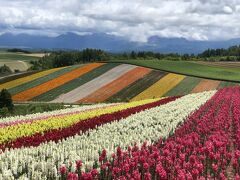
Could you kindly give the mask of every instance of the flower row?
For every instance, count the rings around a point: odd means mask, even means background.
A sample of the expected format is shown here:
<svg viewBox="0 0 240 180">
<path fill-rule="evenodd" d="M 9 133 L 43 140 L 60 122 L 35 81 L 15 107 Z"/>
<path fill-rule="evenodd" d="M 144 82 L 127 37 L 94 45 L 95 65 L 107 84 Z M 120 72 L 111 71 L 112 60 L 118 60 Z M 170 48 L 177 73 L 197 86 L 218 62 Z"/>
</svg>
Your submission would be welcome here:
<svg viewBox="0 0 240 180">
<path fill-rule="evenodd" d="M 107 156 L 108 148 L 103 149 L 99 158 L 99 162 L 94 164 L 95 168 L 85 173 L 81 161 L 77 159 L 74 170 L 70 164 L 65 164 L 61 166 L 59 170 L 63 179 L 67 178 L 74 179 L 78 177 L 82 179 L 91 179 L 95 178 L 102 179 L 144 179 L 148 180 L 155 179 L 178 179 L 182 180 L 189 179 L 239 179 L 239 164 L 240 150 L 234 151 L 234 143 L 236 143 L 235 148 L 239 148 L 238 144 L 239 126 L 239 111 L 240 99 L 240 88 L 236 87 L 234 88 L 228 88 L 221 90 L 216 94 L 206 103 L 194 113 L 176 130 L 174 135 L 165 140 L 159 139 L 157 143 L 144 144 L 139 148 L 137 142 L 133 147 L 129 146 L 127 150 L 124 150 L 119 146 L 116 151 L 111 157 Z M 232 136 L 234 131 L 236 136 Z M 232 121 L 233 116 L 235 120 Z M 160 137 L 165 137 L 161 135 Z M 235 173 L 235 178 L 233 173 Z M 233 160 L 234 153 L 234 162 Z"/>
<path fill-rule="evenodd" d="M 33 135 L 37 133 L 43 133 L 50 130 L 66 128 L 79 122 L 90 118 L 97 117 L 104 114 L 109 114 L 126 109 L 137 106 L 156 101 L 159 99 L 153 99 L 151 100 L 146 100 L 135 102 L 128 103 L 101 109 L 95 109 L 90 111 L 86 111 L 77 113 L 69 114 L 60 116 L 56 116 L 48 117 L 43 119 L 31 121 L 26 123 L 19 123 L 9 126 L 7 126 L 0 128 L 0 144 L 1 144 L 13 141 L 21 137 L 29 136 Z"/>
<path fill-rule="evenodd" d="M 99 103 L 101 104 L 85 105 L 82 106 L 76 105 L 73 107 L 51 111 L 50 111 L 39 113 L 24 115 L 12 116 L 10 117 L 0 118 L 0 127 L 2 127 L 16 124 L 20 123 L 31 122 L 36 120 L 40 120 L 57 116 L 61 116 L 65 115 L 74 114 L 85 111 L 91 110 L 104 108 L 112 106 L 120 105 L 122 103 Z"/>
<path fill-rule="evenodd" d="M 21 177 L 36 178 L 42 179 L 47 178 L 54 179 L 60 177 L 58 170 L 62 163 L 66 164 L 71 172 L 76 170 L 76 168 L 73 164 L 76 160 L 80 159 L 84 161 L 84 168 L 88 169 L 98 165 L 96 163 L 99 158 L 98 152 L 105 148 L 109 153 L 105 155 L 109 156 L 118 145 L 125 149 L 136 142 L 140 144 L 146 141 L 152 143 L 157 141 L 159 137 L 167 137 L 174 132 L 177 126 L 183 122 L 190 114 L 196 110 L 210 98 L 216 92 L 206 92 L 204 93 L 194 94 L 185 96 L 163 105 L 156 107 L 152 106 L 158 102 L 146 104 L 145 111 L 135 109 L 137 113 L 131 115 L 133 108 L 125 111 L 124 113 L 130 115 L 130 116 L 122 114 L 124 118 L 119 121 L 113 121 L 98 127 L 79 134 L 61 141 L 57 142 L 50 141 L 39 146 L 35 147 L 7 150 L 0 155 L 0 173 L 3 178 L 7 176 Z M 103 119 L 104 121 L 112 118 L 110 114 Z M 159 100 L 160 105 L 163 100 Z M 92 119 L 92 121 L 97 121 L 97 119 Z M 153 104 L 150 108 L 149 104 Z M 64 138 L 64 133 L 62 135 Z"/>
</svg>

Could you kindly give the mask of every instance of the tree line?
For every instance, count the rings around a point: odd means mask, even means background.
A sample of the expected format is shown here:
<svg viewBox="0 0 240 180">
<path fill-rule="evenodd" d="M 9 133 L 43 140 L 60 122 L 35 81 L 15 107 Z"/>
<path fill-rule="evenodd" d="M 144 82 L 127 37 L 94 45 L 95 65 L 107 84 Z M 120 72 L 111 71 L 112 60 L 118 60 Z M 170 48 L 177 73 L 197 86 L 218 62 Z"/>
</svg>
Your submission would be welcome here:
<svg viewBox="0 0 240 180">
<path fill-rule="evenodd" d="M 207 50 L 203 52 L 198 55 L 201 58 L 205 58 L 205 60 L 209 58 L 210 59 L 214 57 L 219 57 L 218 61 L 219 60 L 234 61 L 240 61 L 240 45 L 235 45 L 237 46 L 232 46 L 226 49 L 222 48 L 214 49 L 207 49 Z"/>
<path fill-rule="evenodd" d="M 39 70 L 59 67 L 68 66 L 81 63 L 88 63 L 97 61 L 118 60 L 122 60 L 126 59 L 127 60 L 132 59 L 134 60 L 139 59 L 143 59 L 171 60 L 178 61 L 185 60 L 196 61 L 194 60 L 215 61 L 240 61 L 240 46 L 233 46 L 226 49 L 221 48 L 219 49 L 209 49 L 199 54 L 189 54 L 167 53 L 163 53 L 147 51 L 136 51 L 116 53 L 112 53 L 108 52 L 98 49 L 89 49 L 89 48 L 79 51 L 54 51 L 45 55 L 45 56 L 41 58 L 37 61 L 31 61 L 32 66 L 29 70 Z"/>
</svg>

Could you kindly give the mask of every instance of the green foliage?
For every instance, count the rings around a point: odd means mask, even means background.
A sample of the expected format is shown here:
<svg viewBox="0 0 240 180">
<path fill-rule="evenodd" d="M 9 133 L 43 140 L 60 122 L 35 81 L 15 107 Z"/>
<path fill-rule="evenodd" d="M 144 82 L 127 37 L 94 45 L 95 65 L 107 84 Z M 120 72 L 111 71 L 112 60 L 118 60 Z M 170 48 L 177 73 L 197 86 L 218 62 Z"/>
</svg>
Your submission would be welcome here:
<svg viewBox="0 0 240 180">
<path fill-rule="evenodd" d="M 2 107 L 4 108 L 0 108 L 0 117 L 5 117 L 9 115 L 10 114 L 8 108 L 6 107 Z"/>
<path fill-rule="evenodd" d="M 225 57 L 224 60 L 229 61 L 229 60 L 233 61 L 234 60 L 238 60 L 239 62 L 240 58 L 240 46 L 233 46 L 226 49 L 221 48 L 219 49 L 209 49 L 198 55 L 198 56 L 202 58 L 217 57 Z M 229 58 L 232 57 L 233 59 Z"/>
<path fill-rule="evenodd" d="M 4 64 L 4 65 L 0 67 L 0 76 L 4 75 L 8 75 L 13 73 L 9 67 Z"/>
<path fill-rule="evenodd" d="M 7 52 L 19 52 L 29 54 L 30 52 L 29 51 L 17 48 L 12 48 L 14 49 L 8 49 Z"/>
<path fill-rule="evenodd" d="M 9 111 L 13 110 L 14 105 L 13 104 L 12 100 L 11 95 L 6 89 L 3 89 L 0 94 L 0 108 L 4 108 L 5 107 L 9 109 L 7 110 L 11 110 Z"/>
<path fill-rule="evenodd" d="M 0 117 L 12 116 L 21 115 L 25 115 L 29 114 L 38 113 L 46 112 L 56 110 L 63 109 L 66 107 L 62 104 L 46 104 L 40 103 L 42 104 L 35 103 L 37 104 L 27 104 L 15 105 L 12 111 L 10 111 L 5 107 L 0 109 Z"/>
<path fill-rule="evenodd" d="M 54 68 L 59 67 L 68 66 L 81 63 L 87 63 L 95 61 L 99 61 L 106 60 L 107 58 L 107 53 L 104 52 L 104 51 L 96 49 L 86 49 L 82 51 L 63 51 L 53 52 L 47 55 L 46 55 L 38 61 L 31 61 L 31 63 L 33 66 L 32 65 L 31 70 L 36 70 Z"/>
</svg>

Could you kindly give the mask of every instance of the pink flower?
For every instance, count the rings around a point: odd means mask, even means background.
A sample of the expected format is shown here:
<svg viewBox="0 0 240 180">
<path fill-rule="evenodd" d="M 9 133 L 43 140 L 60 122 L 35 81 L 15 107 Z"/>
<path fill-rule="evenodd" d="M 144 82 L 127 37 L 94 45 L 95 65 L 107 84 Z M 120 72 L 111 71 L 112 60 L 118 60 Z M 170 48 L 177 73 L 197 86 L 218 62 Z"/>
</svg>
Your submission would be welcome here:
<svg viewBox="0 0 240 180">
<path fill-rule="evenodd" d="M 78 180 L 78 175 L 75 173 L 69 172 L 67 178 L 67 180 Z"/>
<path fill-rule="evenodd" d="M 220 180 L 227 180 L 227 179 L 224 174 L 224 173 L 221 172 L 220 175 Z"/>
<path fill-rule="evenodd" d="M 149 164 L 148 163 L 144 163 L 143 166 L 143 167 L 146 172 L 149 168 Z"/>
<path fill-rule="evenodd" d="M 76 168 L 79 169 L 82 167 L 82 161 L 81 160 L 77 160 L 76 163 Z"/>
<path fill-rule="evenodd" d="M 156 172 L 158 175 L 158 177 L 159 175 L 161 179 L 166 179 L 167 178 L 167 174 L 165 170 L 163 168 L 161 164 L 158 164 L 156 168 Z"/>
<path fill-rule="evenodd" d="M 101 156 L 103 160 L 104 158 L 105 160 L 107 152 L 106 149 L 103 149 Z"/>
<path fill-rule="evenodd" d="M 144 173 L 144 180 L 151 180 L 151 175 L 148 171 L 147 173 Z"/>
<path fill-rule="evenodd" d="M 91 174 L 93 177 L 97 177 L 98 173 L 99 174 L 97 170 L 95 169 L 94 168 L 91 172 Z"/>
<path fill-rule="evenodd" d="M 60 171 L 61 175 L 67 174 L 66 173 L 66 167 L 67 166 L 63 165 L 60 167 Z"/>
<path fill-rule="evenodd" d="M 216 164 L 212 163 L 212 168 L 214 172 L 217 172 L 218 168 L 218 166 Z"/>
</svg>

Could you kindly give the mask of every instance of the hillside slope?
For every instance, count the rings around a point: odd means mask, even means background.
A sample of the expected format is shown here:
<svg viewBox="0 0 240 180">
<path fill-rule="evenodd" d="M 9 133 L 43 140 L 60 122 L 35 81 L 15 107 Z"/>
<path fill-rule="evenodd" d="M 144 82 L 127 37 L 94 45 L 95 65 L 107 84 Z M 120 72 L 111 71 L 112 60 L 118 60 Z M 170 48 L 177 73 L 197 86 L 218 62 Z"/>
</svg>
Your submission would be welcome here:
<svg viewBox="0 0 240 180">
<path fill-rule="evenodd" d="M 29 101 L 39 101 L 63 103 L 85 103 L 108 102 L 112 102 L 133 101 L 145 99 L 188 94 L 221 88 L 223 87 L 236 85 L 236 83 L 206 79 L 171 73 L 133 65 L 117 63 L 93 63 L 89 64 L 86 64 L 53 69 L 35 73 L 6 82 L 1 81 L 0 89 L 7 88 L 12 95 L 14 102 Z"/>
</svg>

